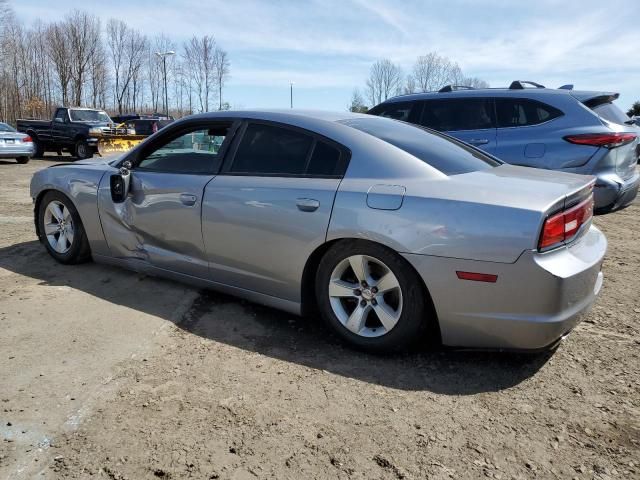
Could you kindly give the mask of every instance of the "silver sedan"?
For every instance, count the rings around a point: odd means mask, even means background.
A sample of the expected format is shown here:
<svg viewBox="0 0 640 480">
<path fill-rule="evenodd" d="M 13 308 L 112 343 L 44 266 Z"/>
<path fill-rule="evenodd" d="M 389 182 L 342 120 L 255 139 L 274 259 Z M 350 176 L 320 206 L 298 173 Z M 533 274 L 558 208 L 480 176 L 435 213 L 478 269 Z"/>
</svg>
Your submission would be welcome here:
<svg viewBox="0 0 640 480">
<path fill-rule="evenodd" d="M 16 159 L 17 163 L 22 164 L 27 164 L 34 152 L 34 145 L 32 139 L 28 135 L 18 132 L 8 124 L 0 122 L 0 159 L 7 158 L 11 158 Z"/>
<path fill-rule="evenodd" d="M 297 314 L 320 315 L 340 338 L 352 345 L 372 352 L 405 349 L 411 344 L 436 340 L 448 346 L 528 350 L 552 347 L 577 324 L 582 313 L 592 305 L 602 285 L 601 267 L 607 244 L 604 236 L 592 223 L 594 177 L 506 165 L 492 157 L 451 137 L 391 119 L 349 113 L 250 111 L 210 113 L 185 118 L 160 131 L 120 158 L 58 165 L 36 172 L 31 183 L 38 238 L 57 261 L 68 264 L 91 259 L 216 289 Z"/>
</svg>

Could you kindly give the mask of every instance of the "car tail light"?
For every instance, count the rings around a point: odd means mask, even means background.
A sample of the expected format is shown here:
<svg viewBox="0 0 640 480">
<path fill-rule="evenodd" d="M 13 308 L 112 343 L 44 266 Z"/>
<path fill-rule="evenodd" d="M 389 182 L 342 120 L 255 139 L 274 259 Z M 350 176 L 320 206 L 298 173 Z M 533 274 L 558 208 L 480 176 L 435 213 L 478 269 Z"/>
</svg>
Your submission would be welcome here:
<svg viewBox="0 0 640 480">
<path fill-rule="evenodd" d="M 549 249 L 548 248 L 571 240 L 578 232 L 582 226 L 592 218 L 594 205 L 593 195 L 590 195 L 587 199 L 565 210 L 550 216 L 546 220 L 543 227 L 538 246 L 539 250 Z"/>
<path fill-rule="evenodd" d="M 632 133 L 612 133 L 581 134 L 565 136 L 563 139 L 570 143 L 582 145 L 587 145 L 599 147 L 612 148 L 618 147 L 630 143 L 636 139 L 636 134 Z"/>
<path fill-rule="evenodd" d="M 33 141 L 31 137 L 29 136 L 25 136 L 27 137 L 23 137 L 22 142 L 25 143 L 32 143 Z"/>
</svg>

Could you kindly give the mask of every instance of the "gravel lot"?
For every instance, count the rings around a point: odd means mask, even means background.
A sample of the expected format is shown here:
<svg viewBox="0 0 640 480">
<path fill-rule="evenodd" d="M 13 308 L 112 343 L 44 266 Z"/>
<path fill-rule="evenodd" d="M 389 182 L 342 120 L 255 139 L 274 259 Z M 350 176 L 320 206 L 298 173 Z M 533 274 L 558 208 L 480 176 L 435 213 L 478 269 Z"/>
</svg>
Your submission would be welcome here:
<svg viewBox="0 0 640 480">
<path fill-rule="evenodd" d="M 0 478 L 109 478 L 113 479 L 178 478 L 242 479 L 265 478 L 555 478 L 640 478 L 640 204 L 594 220 L 609 238 L 603 293 L 592 311 L 556 352 L 532 357 L 512 354 L 426 351 L 390 357 L 370 356 L 343 348 L 318 322 L 304 320 L 226 296 L 91 263 L 70 268 L 55 263 L 35 240 L 28 186 L 32 173 L 60 159 L 54 157 L 21 165 L 0 161 Z"/>
</svg>

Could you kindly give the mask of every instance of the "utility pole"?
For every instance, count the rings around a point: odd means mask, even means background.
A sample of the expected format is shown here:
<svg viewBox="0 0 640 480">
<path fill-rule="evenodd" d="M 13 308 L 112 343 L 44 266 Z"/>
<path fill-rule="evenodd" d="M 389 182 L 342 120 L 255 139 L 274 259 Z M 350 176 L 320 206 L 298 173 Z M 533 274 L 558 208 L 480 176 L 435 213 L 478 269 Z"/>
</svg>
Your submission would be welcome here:
<svg viewBox="0 0 640 480">
<path fill-rule="evenodd" d="M 168 56 L 176 55 L 174 51 L 168 51 L 166 52 L 156 52 L 156 55 L 161 58 L 162 58 L 163 64 L 164 89 L 164 97 L 165 113 L 168 118 L 169 116 L 168 96 L 167 81 L 166 58 Z"/>
</svg>

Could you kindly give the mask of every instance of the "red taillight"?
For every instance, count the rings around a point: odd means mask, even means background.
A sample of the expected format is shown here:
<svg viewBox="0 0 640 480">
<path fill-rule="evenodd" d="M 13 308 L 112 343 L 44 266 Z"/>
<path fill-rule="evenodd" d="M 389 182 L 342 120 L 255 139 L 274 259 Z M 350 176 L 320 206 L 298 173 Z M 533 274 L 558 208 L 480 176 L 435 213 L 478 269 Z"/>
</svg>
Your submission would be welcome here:
<svg viewBox="0 0 640 480">
<path fill-rule="evenodd" d="M 553 215 L 547 218 L 544 224 L 538 247 L 540 251 L 542 250 L 569 240 L 576 235 L 580 228 L 592 218 L 594 205 L 592 194 L 589 198 L 574 206 L 566 210 Z"/>
<path fill-rule="evenodd" d="M 31 137 L 29 136 L 25 136 L 27 137 L 23 137 L 22 142 L 27 143 L 32 143 L 33 141 Z"/>
<path fill-rule="evenodd" d="M 597 134 L 582 134 L 565 136 L 564 139 L 569 142 L 574 144 L 596 146 L 598 147 L 613 148 L 632 142 L 636 139 L 636 134 L 632 133 L 599 133 Z"/>
</svg>

